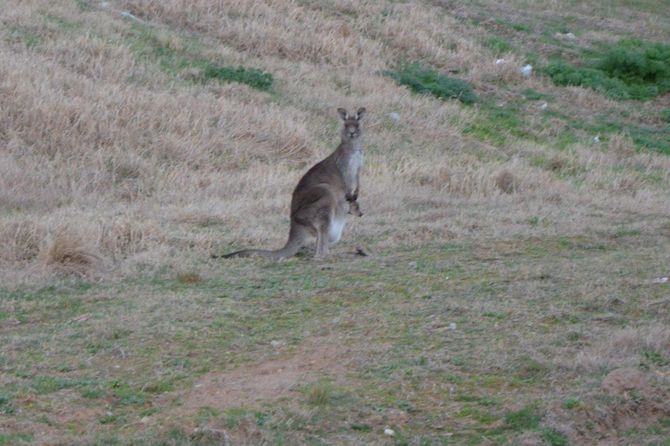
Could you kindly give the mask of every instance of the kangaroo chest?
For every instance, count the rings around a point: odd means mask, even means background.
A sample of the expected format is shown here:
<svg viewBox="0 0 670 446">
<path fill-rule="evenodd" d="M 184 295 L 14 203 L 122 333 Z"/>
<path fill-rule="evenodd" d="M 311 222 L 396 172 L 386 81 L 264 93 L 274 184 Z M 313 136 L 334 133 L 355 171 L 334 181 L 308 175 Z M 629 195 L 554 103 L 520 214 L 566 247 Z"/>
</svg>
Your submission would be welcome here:
<svg viewBox="0 0 670 446">
<path fill-rule="evenodd" d="M 359 150 L 353 150 L 342 164 L 340 167 L 344 178 L 345 182 L 349 188 L 353 189 L 356 187 L 356 183 L 363 161 L 364 156 L 362 150 L 358 149 Z"/>
<path fill-rule="evenodd" d="M 352 153 L 349 159 L 349 171 L 356 175 L 358 174 L 362 165 L 364 156 L 362 150 L 357 150 Z"/>
</svg>

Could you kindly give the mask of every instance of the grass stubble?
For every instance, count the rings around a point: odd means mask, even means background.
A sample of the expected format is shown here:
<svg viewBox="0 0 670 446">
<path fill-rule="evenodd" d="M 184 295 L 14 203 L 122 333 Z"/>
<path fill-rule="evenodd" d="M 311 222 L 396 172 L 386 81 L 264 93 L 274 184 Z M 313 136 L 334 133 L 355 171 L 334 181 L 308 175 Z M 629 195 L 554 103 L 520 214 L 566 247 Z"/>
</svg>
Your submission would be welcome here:
<svg viewBox="0 0 670 446">
<path fill-rule="evenodd" d="M 0 12 L 0 160 L 0 444 L 592 444 L 667 444 L 670 422 L 667 391 L 670 356 L 667 286 L 651 280 L 669 273 L 670 236 L 668 196 L 670 161 L 661 144 L 667 128 L 667 95 L 644 101 L 619 101 L 584 87 L 554 85 L 546 76 L 520 76 L 518 68 L 530 60 L 541 66 L 557 53 L 571 61 L 599 43 L 629 37 L 668 41 L 665 12 L 640 1 L 634 11 L 617 1 L 605 22 L 596 22 L 597 10 L 554 2 L 501 2 L 472 5 L 378 2 L 190 2 L 174 1 L 6 2 Z M 240 245 L 279 246 L 287 235 L 289 194 L 304 169 L 331 151 L 337 141 L 336 107 L 367 106 L 366 161 L 361 199 L 365 217 L 351 221 L 338 254 L 321 264 L 300 258 L 282 262 L 209 260 L 209 254 Z M 478 96 L 472 105 L 415 94 L 383 73 L 412 61 L 471 84 Z M 345 253 L 363 244 L 373 255 L 358 259 Z M 119 15 L 126 10 L 144 23 Z"/>
</svg>

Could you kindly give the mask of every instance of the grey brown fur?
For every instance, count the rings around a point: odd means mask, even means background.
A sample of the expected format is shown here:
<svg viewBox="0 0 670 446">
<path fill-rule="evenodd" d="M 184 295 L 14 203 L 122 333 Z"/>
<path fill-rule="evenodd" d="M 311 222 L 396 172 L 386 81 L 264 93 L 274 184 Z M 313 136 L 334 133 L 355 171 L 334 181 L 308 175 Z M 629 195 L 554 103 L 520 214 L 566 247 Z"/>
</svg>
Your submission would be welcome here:
<svg viewBox="0 0 670 446">
<path fill-rule="evenodd" d="M 348 213 L 361 216 L 357 201 L 359 190 L 359 180 L 363 157 L 360 121 L 365 112 L 365 108 L 360 107 L 355 115 L 348 115 L 345 109 L 339 108 L 338 112 L 343 121 L 340 144 L 332 154 L 312 167 L 299 181 L 292 194 L 289 237 L 284 247 L 277 250 L 247 249 L 228 254 L 223 257 L 244 257 L 254 255 L 277 259 L 293 256 L 303 247 L 310 236 L 316 236 L 316 258 L 322 258 L 328 255 L 330 245 L 339 241 Z"/>
</svg>

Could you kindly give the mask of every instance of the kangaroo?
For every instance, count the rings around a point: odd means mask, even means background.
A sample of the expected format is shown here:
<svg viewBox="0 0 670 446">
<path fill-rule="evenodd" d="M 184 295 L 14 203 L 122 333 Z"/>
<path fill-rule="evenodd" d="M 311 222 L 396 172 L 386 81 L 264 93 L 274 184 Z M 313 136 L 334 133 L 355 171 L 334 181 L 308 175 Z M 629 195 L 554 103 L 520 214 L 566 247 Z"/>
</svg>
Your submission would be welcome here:
<svg viewBox="0 0 670 446">
<path fill-rule="evenodd" d="M 363 215 L 362 211 L 360 210 L 360 206 L 358 202 L 359 201 L 355 201 L 351 200 L 353 201 L 349 201 L 349 209 L 348 214 L 353 215 L 357 217 L 362 217 Z"/>
<path fill-rule="evenodd" d="M 299 181 L 292 194 L 290 217 L 290 227 L 288 239 L 284 247 L 277 250 L 247 249 L 226 254 L 223 258 L 257 255 L 274 259 L 281 259 L 295 255 L 305 244 L 310 235 L 316 237 L 316 245 L 315 258 L 319 259 L 328 255 L 330 245 L 339 241 L 346 222 L 347 215 L 352 209 L 360 213 L 357 201 L 359 190 L 359 179 L 363 158 L 361 142 L 362 132 L 360 122 L 366 110 L 361 106 L 355 115 L 349 115 L 343 107 L 337 110 L 343 122 L 341 133 L 341 142 L 334 152 L 308 170 Z"/>
</svg>

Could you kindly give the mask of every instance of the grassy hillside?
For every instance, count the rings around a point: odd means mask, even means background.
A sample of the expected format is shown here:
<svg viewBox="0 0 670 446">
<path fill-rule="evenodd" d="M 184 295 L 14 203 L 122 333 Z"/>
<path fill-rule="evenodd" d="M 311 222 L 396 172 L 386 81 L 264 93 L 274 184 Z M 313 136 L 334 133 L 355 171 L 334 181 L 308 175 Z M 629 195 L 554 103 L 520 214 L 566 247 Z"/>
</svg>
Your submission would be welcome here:
<svg viewBox="0 0 670 446">
<path fill-rule="evenodd" d="M 0 10 L 0 445 L 31 444 L 261 444 L 536 445 L 599 444 L 670 445 L 670 285 L 654 279 L 670 275 L 670 8 L 665 1 L 416 1 L 68 1 L 3 1 Z M 315 263 L 310 254 L 278 263 L 258 259 L 214 260 L 209 255 L 244 247 L 280 247 L 287 237 L 290 194 L 301 174 L 338 144 L 337 107 L 364 107 L 365 158 L 360 203 L 365 217 L 350 220 L 332 258 Z M 352 254 L 359 245 L 371 254 L 364 258 Z"/>
</svg>

